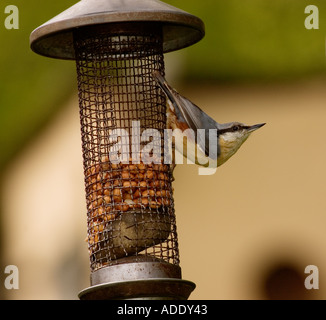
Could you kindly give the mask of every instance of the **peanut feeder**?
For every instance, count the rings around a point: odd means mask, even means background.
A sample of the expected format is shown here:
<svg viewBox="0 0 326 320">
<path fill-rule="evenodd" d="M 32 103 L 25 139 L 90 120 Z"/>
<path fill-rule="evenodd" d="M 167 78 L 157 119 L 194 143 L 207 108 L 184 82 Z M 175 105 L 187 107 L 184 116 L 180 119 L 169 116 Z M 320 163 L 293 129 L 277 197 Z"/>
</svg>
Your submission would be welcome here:
<svg viewBox="0 0 326 320">
<path fill-rule="evenodd" d="M 187 299 L 195 286 L 193 282 L 182 280 L 180 266 L 172 183 L 172 169 L 169 163 L 165 163 L 167 150 L 164 141 L 164 130 L 166 126 L 166 97 L 153 80 L 152 73 L 156 70 L 164 74 L 164 53 L 186 47 L 200 40 L 204 35 L 204 26 L 201 20 L 183 11 L 156 0 L 82 0 L 35 30 L 31 34 L 31 49 L 37 53 L 45 56 L 76 61 L 78 86 L 85 187 L 87 210 L 88 244 L 91 274 L 91 286 L 79 294 L 80 299 L 129 299 L 136 298 L 159 299 Z"/>
</svg>

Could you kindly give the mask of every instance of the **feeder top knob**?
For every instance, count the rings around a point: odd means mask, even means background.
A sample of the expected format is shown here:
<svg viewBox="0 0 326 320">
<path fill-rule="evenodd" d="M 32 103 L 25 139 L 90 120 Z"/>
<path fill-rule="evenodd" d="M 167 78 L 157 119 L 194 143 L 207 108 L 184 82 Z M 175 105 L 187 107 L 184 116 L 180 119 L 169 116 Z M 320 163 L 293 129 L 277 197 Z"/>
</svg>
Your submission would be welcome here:
<svg viewBox="0 0 326 320">
<path fill-rule="evenodd" d="M 54 58 L 67 59 L 75 59 L 73 40 L 73 31 L 77 28 L 90 26 L 103 25 L 122 23 L 147 23 L 154 22 L 162 25 L 163 37 L 163 52 L 168 52 L 184 48 L 197 42 L 203 38 L 205 33 L 204 28 L 204 23 L 198 18 L 186 12 L 158 0 L 82 0 L 77 3 L 63 12 L 42 25 L 32 32 L 30 38 L 31 49 L 38 54 Z"/>
</svg>

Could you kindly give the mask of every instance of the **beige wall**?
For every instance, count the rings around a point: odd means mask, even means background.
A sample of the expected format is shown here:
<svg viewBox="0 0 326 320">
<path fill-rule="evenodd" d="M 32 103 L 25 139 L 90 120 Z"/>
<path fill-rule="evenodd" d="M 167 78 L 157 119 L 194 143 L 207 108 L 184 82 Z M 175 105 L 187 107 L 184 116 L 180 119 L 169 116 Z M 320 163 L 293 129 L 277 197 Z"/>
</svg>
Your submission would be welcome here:
<svg viewBox="0 0 326 320">
<path fill-rule="evenodd" d="M 285 297 L 325 298 L 326 242 L 326 203 L 325 199 L 326 163 L 325 121 L 326 117 L 325 103 L 326 99 L 325 81 L 309 80 L 293 84 L 238 86 L 187 87 L 181 91 L 219 122 L 239 121 L 251 124 L 266 122 L 266 126 L 254 133 L 236 154 L 212 176 L 199 176 L 194 165 L 179 165 L 176 169 L 174 187 L 181 262 L 183 278 L 195 282 L 198 286 L 190 298 L 197 299 L 260 299 L 269 297 L 263 289 L 269 272 L 279 264 L 286 266 L 267 282 L 274 291 L 276 282 Z M 20 156 L 13 161 L 6 174 L 1 202 L 4 211 L 5 241 L 5 264 L 16 264 L 20 271 L 20 290 L 6 292 L 8 298 L 41 299 L 77 298 L 77 293 L 89 285 L 88 253 L 84 239 L 86 235 L 86 213 L 83 184 L 81 149 L 77 101 L 74 97 L 68 104 L 66 108 Z M 303 289 L 304 268 L 311 264 L 319 267 L 320 276 L 320 288 L 316 293 Z M 288 270 L 289 277 L 282 277 L 282 270 Z"/>
</svg>

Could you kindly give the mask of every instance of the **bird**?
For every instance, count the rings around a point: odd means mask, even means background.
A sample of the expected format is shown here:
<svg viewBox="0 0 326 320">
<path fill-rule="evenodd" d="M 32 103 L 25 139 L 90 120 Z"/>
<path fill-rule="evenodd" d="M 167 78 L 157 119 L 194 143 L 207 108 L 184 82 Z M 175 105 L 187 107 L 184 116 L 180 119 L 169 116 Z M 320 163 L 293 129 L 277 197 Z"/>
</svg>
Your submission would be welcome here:
<svg viewBox="0 0 326 320">
<path fill-rule="evenodd" d="M 218 123 L 195 104 L 180 94 L 173 88 L 168 83 L 162 74 L 157 70 L 153 72 L 153 76 L 156 82 L 166 95 L 168 104 L 167 111 L 167 127 L 172 132 L 175 139 L 174 148 L 178 150 L 185 158 L 201 167 L 200 174 L 203 175 L 215 173 L 217 168 L 223 164 L 235 154 L 252 133 L 267 123 L 263 123 L 252 125 L 246 125 L 240 122 Z M 204 169 L 209 168 L 214 170 L 205 173 Z"/>
</svg>

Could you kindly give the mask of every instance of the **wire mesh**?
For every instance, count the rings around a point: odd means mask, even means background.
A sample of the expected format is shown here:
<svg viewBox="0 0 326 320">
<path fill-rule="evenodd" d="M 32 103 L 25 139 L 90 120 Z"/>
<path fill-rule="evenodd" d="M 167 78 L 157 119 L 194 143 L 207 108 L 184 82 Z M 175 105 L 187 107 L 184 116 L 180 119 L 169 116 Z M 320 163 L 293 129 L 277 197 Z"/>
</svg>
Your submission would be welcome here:
<svg viewBox="0 0 326 320">
<path fill-rule="evenodd" d="M 154 25 L 143 27 L 116 26 L 110 30 L 98 28 L 82 28 L 74 33 L 74 39 L 78 83 L 81 129 L 87 210 L 88 246 L 92 271 L 110 265 L 119 263 L 119 259 L 131 256 L 137 259 L 148 258 L 179 265 L 179 258 L 172 186 L 172 174 L 170 165 L 163 163 L 165 150 L 164 143 L 164 130 L 166 126 L 166 98 L 151 75 L 155 69 L 164 74 L 164 62 L 161 30 Z"/>
</svg>

